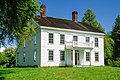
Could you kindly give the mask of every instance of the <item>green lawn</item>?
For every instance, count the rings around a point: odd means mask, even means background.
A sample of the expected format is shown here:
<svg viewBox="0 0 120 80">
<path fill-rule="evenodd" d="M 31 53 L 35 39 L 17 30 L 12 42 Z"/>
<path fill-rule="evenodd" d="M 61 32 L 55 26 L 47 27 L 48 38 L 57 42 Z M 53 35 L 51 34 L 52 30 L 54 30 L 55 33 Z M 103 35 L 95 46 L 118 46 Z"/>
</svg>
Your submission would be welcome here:
<svg viewBox="0 0 120 80">
<path fill-rule="evenodd" d="M 112 67 L 49 67 L 45 68 L 0 68 L 0 80 L 120 80 L 120 68 Z"/>
</svg>

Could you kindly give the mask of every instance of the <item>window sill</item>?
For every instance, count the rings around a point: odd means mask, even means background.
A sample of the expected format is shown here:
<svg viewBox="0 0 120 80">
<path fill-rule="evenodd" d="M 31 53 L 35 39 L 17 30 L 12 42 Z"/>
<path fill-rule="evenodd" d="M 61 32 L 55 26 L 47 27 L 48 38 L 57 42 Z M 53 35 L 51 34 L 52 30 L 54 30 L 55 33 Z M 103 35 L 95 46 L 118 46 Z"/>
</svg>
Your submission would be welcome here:
<svg viewBox="0 0 120 80">
<path fill-rule="evenodd" d="M 89 62 L 91 61 L 87 61 L 85 62 Z"/>
<path fill-rule="evenodd" d="M 48 43 L 48 45 L 54 45 L 54 43 Z"/>
<path fill-rule="evenodd" d="M 59 44 L 62 45 L 66 45 L 64 44 Z"/>
<path fill-rule="evenodd" d="M 55 62 L 53 60 L 49 60 L 48 62 Z"/>
<path fill-rule="evenodd" d="M 63 61 L 59 61 L 61 62 L 65 62 L 65 60 L 61 60 Z"/>
<path fill-rule="evenodd" d="M 97 63 L 100 61 L 95 61 Z"/>
</svg>

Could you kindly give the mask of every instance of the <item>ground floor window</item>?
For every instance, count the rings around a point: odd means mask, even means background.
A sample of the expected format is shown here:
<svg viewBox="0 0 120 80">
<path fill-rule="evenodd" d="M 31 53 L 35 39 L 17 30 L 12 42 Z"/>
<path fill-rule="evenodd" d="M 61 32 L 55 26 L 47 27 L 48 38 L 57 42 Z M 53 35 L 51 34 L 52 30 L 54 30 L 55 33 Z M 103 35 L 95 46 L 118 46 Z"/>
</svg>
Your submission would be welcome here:
<svg viewBox="0 0 120 80">
<path fill-rule="evenodd" d="M 97 52 L 95 52 L 95 61 L 99 61 L 99 53 Z"/>
<path fill-rule="evenodd" d="M 90 52 L 86 52 L 86 61 L 90 61 Z"/>
<path fill-rule="evenodd" d="M 71 60 L 73 60 L 73 50 L 71 50 Z"/>
<path fill-rule="evenodd" d="M 26 60 L 26 54 L 24 52 L 23 57 L 23 62 L 27 61 Z"/>
<path fill-rule="evenodd" d="M 33 59 L 35 63 L 36 61 L 36 51 L 34 51 L 34 54 Z"/>
<path fill-rule="evenodd" d="M 19 63 L 19 53 L 17 53 L 17 63 Z"/>
<path fill-rule="evenodd" d="M 48 59 L 49 61 L 53 61 L 54 50 L 53 52 L 53 50 L 49 50 Z"/>
<path fill-rule="evenodd" d="M 60 61 L 65 61 L 65 51 L 60 51 Z"/>
</svg>

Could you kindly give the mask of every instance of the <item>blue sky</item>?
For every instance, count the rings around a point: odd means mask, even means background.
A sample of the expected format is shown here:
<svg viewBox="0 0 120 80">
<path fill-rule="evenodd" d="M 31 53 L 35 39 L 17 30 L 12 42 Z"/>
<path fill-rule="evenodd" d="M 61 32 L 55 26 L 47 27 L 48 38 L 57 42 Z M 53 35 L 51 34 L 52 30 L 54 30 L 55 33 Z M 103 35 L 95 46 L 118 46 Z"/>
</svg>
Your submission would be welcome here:
<svg viewBox="0 0 120 80">
<path fill-rule="evenodd" d="M 40 0 L 42 3 L 46 5 L 47 9 L 47 16 L 61 18 L 65 18 L 71 20 L 72 18 L 72 11 L 77 10 L 78 12 L 78 20 L 81 21 L 81 20 L 84 15 L 84 14 L 89 7 L 95 14 L 98 21 L 102 26 L 105 30 L 107 32 L 111 31 L 112 30 L 112 26 L 114 25 L 116 17 L 119 15 L 120 15 L 120 0 Z"/>
</svg>

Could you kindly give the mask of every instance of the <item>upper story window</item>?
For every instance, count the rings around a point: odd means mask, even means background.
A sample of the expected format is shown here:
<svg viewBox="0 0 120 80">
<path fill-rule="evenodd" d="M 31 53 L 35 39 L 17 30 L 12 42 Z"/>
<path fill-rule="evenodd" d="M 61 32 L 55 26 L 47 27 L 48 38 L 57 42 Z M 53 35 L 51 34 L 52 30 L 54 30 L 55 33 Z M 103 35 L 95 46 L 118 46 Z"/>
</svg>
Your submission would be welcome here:
<svg viewBox="0 0 120 80">
<path fill-rule="evenodd" d="M 90 42 L 90 38 L 88 37 L 86 37 L 86 43 L 89 43 Z"/>
<path fill-rule="evenodd" d="M 48 59 L 49 61 L 53 61 L 54 59 L 53 60 L 54 55 L 54 51 L 53 50 L 49 50 Z"/>
<path fill-rule="evenodd" d="M 95 52 L 95 61 L 99 61 L 99 53 L 97 52 Z"/>
<path fill-rule="evenodd" d="M 49 33 L 49 43 L 53 44 L 54 42 L 54 37 L 53 33 Z"/>
<path fill-rule="evenodd" d="M 95 47 L 98 47 L 98 38 L 95 38 Z"/>
<path fill-rule="evenodd" d="M 26 40 L 24 40 L 24 49 L 26 46 Z"/>
<path fill-rule="evenodd" d="M 73 36 L 73 41 L 78 41 L 78 36 Z"/>
<path fill-rule="evenodd" d="M 86 61 L 90 61 L 90 52 L 86 52 Z"/>
<path fill-rule="evenodd" d="M 60 51 L 60 61 L 64 61 L 65 59 L 65 51 Z"/>
<path fill-rule="evenodd" d="M 37 55 L 35 50 L 34 53 L 34 58 L 33 56 L 34 62 L 36 62 L 36 57 Z"/>
<path fill-rule="evenodd" d="M 64 44 L 65 42 L 65 35 L 64 34 L 60 34 L 60 44 Z"/>
<path fill-rule="evenodd" d="M 36 44 L 36 35 L 34 35 L 34 44 Z"/>
</svg>

